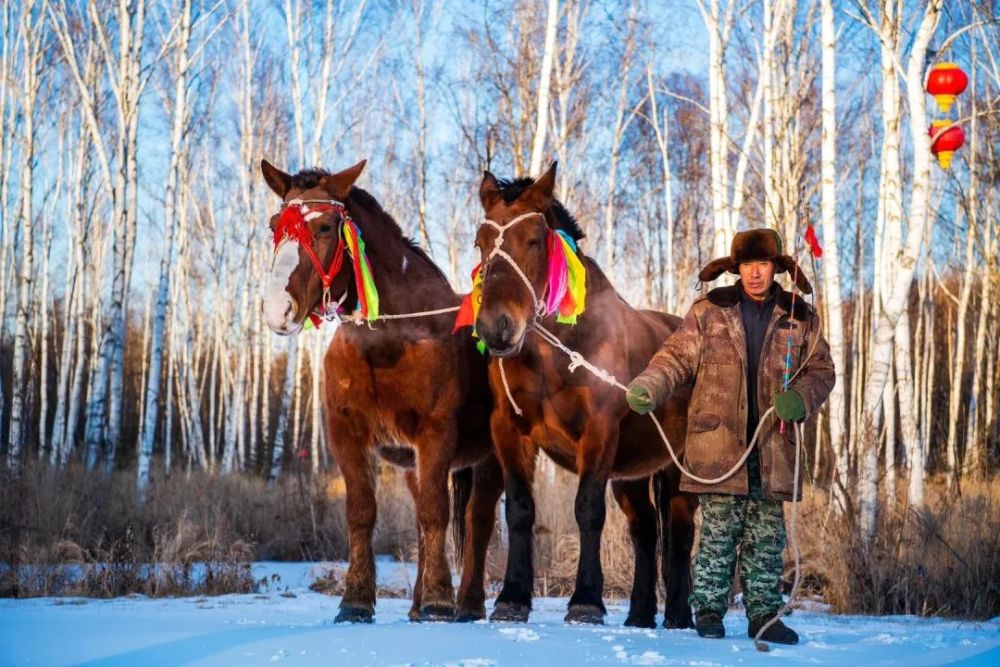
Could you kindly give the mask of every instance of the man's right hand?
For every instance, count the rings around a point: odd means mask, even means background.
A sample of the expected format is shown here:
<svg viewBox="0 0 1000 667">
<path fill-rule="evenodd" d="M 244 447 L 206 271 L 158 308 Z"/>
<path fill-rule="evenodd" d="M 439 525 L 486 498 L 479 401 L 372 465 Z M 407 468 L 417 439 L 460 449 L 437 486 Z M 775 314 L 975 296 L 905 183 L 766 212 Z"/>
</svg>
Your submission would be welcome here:
<svg viewBox="0 0 1000 667">
<path fill-rule="evenodd" d="M 639 414 L 646 414 L 652 411 L 655 407 L 655 403 L 649 391 L 643 386 L 633 382 L 628 388 L 626 394 L 626 400 L 631 409 Z"/>
</svg>

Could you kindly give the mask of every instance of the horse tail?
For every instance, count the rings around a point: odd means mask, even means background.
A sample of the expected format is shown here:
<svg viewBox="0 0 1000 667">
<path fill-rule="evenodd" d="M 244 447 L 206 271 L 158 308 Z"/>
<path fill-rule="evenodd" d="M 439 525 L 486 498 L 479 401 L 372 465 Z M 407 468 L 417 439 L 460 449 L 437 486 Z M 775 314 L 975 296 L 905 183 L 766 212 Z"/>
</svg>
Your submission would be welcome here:
<svg viewBox="0 0 1000 667">
<path fill-rule="evenodd" d="M 654 503 L 657 515 L 657 547 L 660 560 L 660 574 L 662 582 L 666 587 L 668 572 L 670 567 L 668 550 L 669 546 L 670 499 L 667 494 L 667 473 L 664 469 L 655 473 L 652 478 Z"/>
<path fill-rule="evenodd" d="M 472 492 L 474 473 L 472 466 L 456 470 L 451 473 L 452 483 L 452 531 L 455 550 L 455 560 L 460 566 L 463 560 L 466 536 L 465 521 L 465 516 Z"/>
</svg>

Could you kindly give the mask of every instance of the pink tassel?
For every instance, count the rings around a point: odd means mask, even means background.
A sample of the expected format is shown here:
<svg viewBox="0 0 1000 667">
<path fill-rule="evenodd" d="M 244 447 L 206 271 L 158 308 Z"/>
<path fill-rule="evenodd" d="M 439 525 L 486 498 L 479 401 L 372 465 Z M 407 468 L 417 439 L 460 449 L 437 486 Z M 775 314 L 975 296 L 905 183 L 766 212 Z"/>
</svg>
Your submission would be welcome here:
<svg viewBox="0 0 1000 667">
<path fill-rule="evenodd" d="M 549 258 L 548 275 L 548 286 L 546 298 L 546 311 L 550 314 L 557 312 L 566 294 L 568 287 L 568 265 L 563 244 L 556 234 L 549 230 L 547 241 Z"/>
</svg>

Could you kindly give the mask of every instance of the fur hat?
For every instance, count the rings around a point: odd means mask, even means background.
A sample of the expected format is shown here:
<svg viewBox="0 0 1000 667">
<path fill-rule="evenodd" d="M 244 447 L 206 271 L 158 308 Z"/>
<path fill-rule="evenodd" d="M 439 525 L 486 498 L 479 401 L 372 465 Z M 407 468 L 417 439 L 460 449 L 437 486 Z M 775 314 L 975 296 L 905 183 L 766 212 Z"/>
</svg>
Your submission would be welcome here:
<svg viewBox="0 0 1000 667">
<path fill-rule="evenodd" d="M 730 256 L 712 260 L 699 272 L 699 279 L 703 282 L 711 282 L 727 271 L 733 274 L 739 275 L 739 265 L 746 262 L 771 260 L 775 266 L 775 273 L 790 272 L 794 277 L 795 286 L 805 294 L 812 294 L 812 287 L 792 257 L 783 253 L 783 247 L 780 235 L 774 230 L 762 228 L 739 232 L 733 238 Z"/>
</svg>

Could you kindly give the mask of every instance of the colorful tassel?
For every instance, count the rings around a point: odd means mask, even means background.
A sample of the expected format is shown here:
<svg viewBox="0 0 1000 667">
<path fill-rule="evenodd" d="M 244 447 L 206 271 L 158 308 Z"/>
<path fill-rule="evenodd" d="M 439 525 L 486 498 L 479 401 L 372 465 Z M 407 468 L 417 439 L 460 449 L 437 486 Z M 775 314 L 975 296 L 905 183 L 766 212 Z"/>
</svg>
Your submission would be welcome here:
<svg viewBox="0 0 1000 667">
<path fill-rule="evenodd" d="M 453 333 L 466 326 L 475 326 L 475 322 L 477 318 L 482 298 L 482 288 L 481 263 L 475 266 L 471 273 L 471 277 L 473 284 L 472 291 L 463 298 L 456 319 L 453 329 Z"/>
<path fill-rule="evenodd" d="M 369 321 L 377 321 L 379 314 L 379 296 L 373 278 L 370 264 L 365 252 L 365 244 L 357 225 L 351 220 L 346 220 L 343 225 L 343 234 L 347 244 L 348 253 L 351 255 L 358 298 L 358 308 L 363 318 Z"/>
<path fill-rule="evenodd" d="M 550 230 L 547 242 L 548 257 L 547 286 L 545 298 L 545 314 L 556 315 L 557 322 L 564 324 L 576 324 L 578 316 L 584 312 L 586 299 L 586 270 L 577 253 L 577 246 L 571 237 L 562 230 Z M 473 336 L 477 336 L 474 327 L 482 300 L 482 280 L 481 263 L 473 269 L 471 276 L 473 283 L 472 291 L 463 298 L 453 329 L 453 333 L 466 326 L 473 326 Z"/>
<path fill-rule="evenodd" d="M 578 316 L 584 312 L 586 296 L 586 270 L 578 256 L 576 244 L 570 236 L 562 230 L 550 230 L 548 240 L 549 260 L 546 303 L 546 313 L 556 315 L 557 322 L 565 324 L 576 324 Z"/>
</svg>

